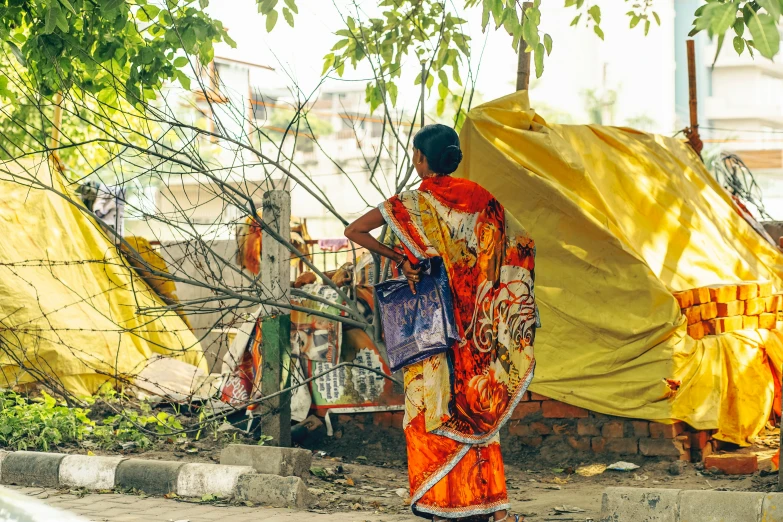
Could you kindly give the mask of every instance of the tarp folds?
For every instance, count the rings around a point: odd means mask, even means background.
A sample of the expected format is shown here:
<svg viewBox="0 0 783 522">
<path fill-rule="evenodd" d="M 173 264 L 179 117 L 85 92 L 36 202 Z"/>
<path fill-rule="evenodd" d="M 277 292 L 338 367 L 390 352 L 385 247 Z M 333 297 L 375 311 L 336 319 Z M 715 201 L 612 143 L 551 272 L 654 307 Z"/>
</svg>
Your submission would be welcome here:
<svg viewBox="0 0 783 522">
<path fill-rule="evenodd" d="M 43 374 L 56 376 L 65 389 L 79 396 L 91 394 L 115 375 L 131 378 L 141 372 L 155 353 L 175 357 L 206 372 L 206 364 L 198 340 L 174 312 L 137 312 L 145 309 L 165 307 L 164 303 L 131 268 L 99 226 L 60 194 L 70 195 L 73 201 L 79 201 L 63 184 L 59 176 L 51 176 L 45 161 L 35 165 L 0 164 L 0 345 L 0 388 L 37 382 Z M 25 178 L 37 180 L 33 186 L 20 184 Z"/>
<path fill-rule="evenodd" d="M 744 444 L 764 426 L 772 407 L 775 376 L 783 362 L 783 334 L 775 331 L 738 332 L 696 341 L 687 336 L 685 321 L 671 292 L 715 284 L 767 280 L 782 289 L 783 254 L 758 235 L 736 210 L 730 198 L 684 142 L 618 127 L 548 125 L 530 106 L 526 91 L 485 104 L 471 111 L 461 133 L 464 160 L 457 175 L 477 181 L 493 193 L 527 229 L 538 245 L 536 290 L 541 309 L 543 328 L 536 334 L 537 369 L 532 391 L 602 413 L 668 422 L 681 419 L 700 429 L 717 429 L 721 439 Z"/>
</svg>

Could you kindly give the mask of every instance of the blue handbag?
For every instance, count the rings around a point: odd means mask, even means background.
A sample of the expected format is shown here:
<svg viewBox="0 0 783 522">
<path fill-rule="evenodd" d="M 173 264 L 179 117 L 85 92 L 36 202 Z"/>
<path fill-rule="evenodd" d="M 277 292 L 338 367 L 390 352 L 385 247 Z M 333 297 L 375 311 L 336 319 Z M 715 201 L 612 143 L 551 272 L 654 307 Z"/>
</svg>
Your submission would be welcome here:
<svg viewBox="0 0 783 522">
<path fill-rule="evenodd" d="M 404 276 L 389 280 L 375 285 L 384 332 L 385 342 L 391 370 L 394 371 L 437 354 L 447 351 L 459 337 L 454 316 L 452 295 L 446 270 L 442 258 L 430 258 L 421 262 L 421 279 L 416 285 L 416 294 L 412 294 L 407 280 Z"/>
</svg>

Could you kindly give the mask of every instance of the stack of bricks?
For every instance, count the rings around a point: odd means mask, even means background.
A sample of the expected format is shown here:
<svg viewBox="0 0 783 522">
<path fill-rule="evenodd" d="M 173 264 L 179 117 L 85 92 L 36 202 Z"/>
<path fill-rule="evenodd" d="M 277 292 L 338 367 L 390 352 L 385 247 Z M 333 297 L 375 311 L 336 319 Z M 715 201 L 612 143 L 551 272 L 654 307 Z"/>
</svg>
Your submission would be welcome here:
<svg viewBox="0 0 783 522">
<path fill-rule="evenodd" d="M 688 335 L 697 340 L 709 335 L 718 335 L 740 330 L 755 329 L 775 329 L 783 308 L 783 294 L 774 294 L 771 281 L 762 283 L 743 283 L 735 285 L 720 285 L 705 287 L 674 293 L 688 324 Z"/>
<path fill-rule="evenodd" d="M 693 459 L 702 460 L 711 450 L 704 450 L 710 439 L 709 432 L 689 432 L 685 423 L 666 424 L 608 416 L 546 398 L 538 394 L 528 392 L 513 413 L 509 426 L 507 443 L 515 443 L 535 448 L 548 444 L 565 443 L 577 452 L 604 455 L 630 456 L 635 455 L 689 461 Z M 702 438 L 706 444 L 701 444 Z"/>
</svg>

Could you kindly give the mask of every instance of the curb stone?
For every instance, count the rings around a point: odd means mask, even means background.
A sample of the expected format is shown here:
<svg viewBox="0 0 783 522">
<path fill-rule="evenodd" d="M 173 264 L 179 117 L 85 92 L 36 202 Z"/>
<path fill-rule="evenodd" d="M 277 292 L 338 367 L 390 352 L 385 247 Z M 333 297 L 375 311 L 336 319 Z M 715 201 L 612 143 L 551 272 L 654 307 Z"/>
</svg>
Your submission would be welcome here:
<svg viewBox="0 0 783 522">
<path fill-rule="evenodd" d="M 308 491 L 305 482 L 299 477 L 258 474 L 252 467 L 201 463 L 188 464 L 179 462 L 63 454 L 21 451 L 17 452 L 0 451 L 0 484 L 14 484 L 22 486 L 57 487 L 80 487 L 93 490 L 120 488 L 134 489 L 155 495 L 174 493 L 182 497 L 201 497 L 208 495 L 246 500 L 276 507 L 308 508 L 314 500 Z"/>
<path fill-rule="evenodd" d="M 233 444 L 226 447 L 221 451 L 220 460 L 220 465 L 244 465 L 253 467 L 259 473 L 286 477 L 291 476 L 297 476 L 304 479 L 308 477 L 312 461 L 312 455 L 310 451 L 294 448 L 286 448 L 270 446 L 261 446 Z"/>
<path fill-rule="evenodd" d="M 783 522 L 783 493 L 764 493 L 721 491 L 688 491 L 659 488 L 648 489 L 640 488 L 607 488 L 603 495 L 600 522 Z"/>
</svg>

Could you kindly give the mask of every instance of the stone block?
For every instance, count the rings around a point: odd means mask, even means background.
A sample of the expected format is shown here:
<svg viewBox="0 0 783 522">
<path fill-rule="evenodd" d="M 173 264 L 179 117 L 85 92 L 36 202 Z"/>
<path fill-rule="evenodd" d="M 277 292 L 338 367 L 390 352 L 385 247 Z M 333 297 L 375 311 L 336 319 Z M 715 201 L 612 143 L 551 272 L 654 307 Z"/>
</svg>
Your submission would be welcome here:
<svg viewBox="0 0 783 522">
<path fill-rule="evenodd" d="M 541 417 L 541 402 L 535 401 L 531 401 L 529 402 L 519 403 L 512 413 L 512 420 L 518 420 L 536 417 Z"/>
<path fill-rule="evenodd" d="M 745 309 L 745 305 L 743 301 L 734 301 L 726 303 L 718 303 L 717 305 L 718 317 L 729 317 L 741 315 L 743 314 Z"/>
<path fill-rule="evenodd" d="M 738 285 L 738 300 L 742 301 L 746 301 L 750 299 L 754 299 L 758 297 L 758 285 L 755 283 L 745 283 Z"/>
<path fill-rule="evenodd" d="M 758 316 L 752 315 L 748 316 L 743 316 L 743 329 L 748 330 L 757 330 L 759 327 L 759 320 Z"/>
<path fill-rule="evenodd" d="M 645 421 L 631 421 L 632 428 L 634 437 L 641 438 L 645 438 L 650 436 L 650 431 L 649 427 L 651 422 Z"/>
<path fill-rule="evenodd" d="M 758 298 L 764 298 L 771 297 L 774 291 L 772 282 L 763 282 L 758 284 Z"/>
<path fill-rule="evenodd" d="M 153 495 L 165 495 L 171 493 L 176 493 L 179 472 L 184 464 L 179 462 L 146 460 L 138 459 L 129 459 L 121 462 L 116 469 L 115 480 L 115 486 L 124 489 L 132 489 Z"/>
<path fill-rule="evenodd" d="M 304 478 L 308 476 L 312 461 L 312 455 L 310 451 L 294 448 L 231 444 L 221 451 L 220 464 L 229 465 L 250 466 L 259 473 L 263 474 L 283 476 L 295 476 Z"/>
<path fill-rule="evenodd" d="M 783 522 L 783 493 L 770 493 L 765 496 L 762 506 L 762 515 L 760 520 L 764 522 Z"/>
<path fill-rule="evenodd" d="M 34 452 L 18 451 L 7 454 L 1 463 L 2 469 L 0 476 L 3 484 L 13 484 L 23 486 L 50 487 L 59 487 L 59 467 L 65 455 L 61 454 Z"/>
<path fill-rule="evenodd" d="M 683 433 L 685 428 L 682 422 L 676 422 L 672 424 L 666 424 L 654 422 L 651 422 L 649 426 L 651 437 L 657 439 L 664 438 L 669 439 L 673 439 Z"/>
<path fill-rule="evenodd" d="M 753 454 L 737 453 L 729 454 L 711 455 L 705 459 L 705 469 L 717 468 L 727 475 L 747 475 L 755 473 L 758 469 L 758 460 L 757 456 Z"/>
<path fill-rule="evenodd" d="M 679 490 L 665 489 L 619 488 L 607 488 L 603 495 L 599 522 L 680 522 L 677 516 L 678 508 Z"/>
<path fill-rule="evenodd" d="M 710 302 L 699 306 L 700 313 L 702 322 L 704 321 L 716 318 L 718 316 L 717 303 Z"/>
<path fill-rule="evenodd" d="M 755 316 L 765 312 L 765 308 L 766 306 L 764 300 L 761 298 L 755 298 L 746 301 L 745 314 L 747 316 Z"/>
<path fill-rule="evenodd" d="M 588 411 L 584 409 L 557 401 L 550 400 L 542 403 L 543 414 L 544 418 L 587 418 L 589 415 Z"/>
<path fill-rule="evenodd" d="M 99 490 L 109 490 L 114 488 L 116 469 L 125 457 L 104 457 L 81 455 L 67 455 L 62 461 L 59 468 L 59 482 L 61 486 Z"/>
<path fill-rule="evenodd" d="M 575 450 L 581 452 L 591 452 L 591 437 L 581 437 L 567 436 L 566 440 L 569 446 Z"/>
<path fill-rule="evenodd" d="M 691 448 L 701 450 L 707 446 L 710 442 L 711 437 L 709 433 L 705 431 L 699 431 L 690 434 Z"/>
<path fill-rule="evenodd" d="M 724 492 L 720 491 L 700 491 L 692 490 L 680 492 L 679 522 L 760 522 L 765 493 Z"/>
<path fill-rule="evenodd" d="M 622 455 L 636 455 L 639 451 L 639 440 L 634 438 L 607 438 L 605 443 L 604 450 L 607 453 Z"/>
<path fill-rule="evenodd" d="M 206 495 L 213 495 L 225 498 L 234 497 L 240 476 L 248 474 L 255 474 L 254 468 L 247 466 L 233 466 L 199 463 L 190 463 L 184 465 L 180 470 L 177 480 L 176 493 L 182 497 L 202 497 Z"/>
<path fill-rule="evenodd" d="M 716 285 L 709 287 L 711 301 L 715 303 L 726 303 L 734 301 L 737 299 L 737 285 Z"/>
<path fill-rule="evenodd" d="M 523 437 L 530 436 L 532 433 L 530 428 L 530 424 L 518 421 L 512 421 L 509 425 L 509 434 L 515 436 Z"/>
<path fill-rule="evenodd" d="M 533 422 L 528 425 L 531 435 L 539 435 L 544 436 L 552 434 L 552 428 L 546 424 L 542 422 Z"/>
<path fill-rule="evenodd" d="M 308 490 L 304 481 L 298 476 L 281 477 L 277 475 L 255 474 L 240 475 L 237 485 L 236 494 L 236 500 L 251 502 L 267 506 L 306 509 L 312 505 L 315 499 Z"/>
<path fill-rule="evenodd" d="M 544 396 L 536 393 L 534 392 L 530 392 L 532 401 L 547 401 L 551 399 L 549 398 Z"/>
<path fill-rule="evenodd" d="M 580 436 L 601 436 L 601 429 L 598 424 L 594 419 L 584 418 L 586 419 L 579 419 L 577 422 L 577 434 Z"/>
<path fill-rule="evenodd" d="M 723 333 L 722 328 L 722 324 L 719 319 L 710 319 L 712 320 L 702 322 L 706 336 L 715 335 L 719 335 Z"/>
<path fill-rule="evenodd" d="M 693 298 L 693 305 L 699 305 L 711 302 L 710 290 L 706 287 L 702 287 L 691 290 Z"/>
<path fill-rule="evenodd" d="M 600 437 L 593 437 L 591 440 L 591 448 L 594 453 L 600 454 L 605 452 L 606 444 L 607 439 Z"/>
<path fill-rule="evenodd" d="M 735 331 L 742 330 L 743 326 L 743 320 L 742 316 L 733 316 L 731 317 L 719 318 L 720 326 L 722 333 L 726 333 Z"/>
<path fill-rule="evenodd" d="M 679 292 L 673 292 L 674 297 L 677 301 L 680 308 L 685 309 L 691 307 L 693 303 L 693 298 L 692 293 L 689 289 L 685 291 Z"/>
<path fill-rule="evenodd" d="M 680 442 L 672 439 L 640 439 L 639 444 L 639 451 L 642 455 L 650 457 L 668 457 L 680 460 L 690 460 L 690 452 L 685 449 Z"/>
<path fill-rule="evenodd" d="M 775 329 L 776 325 L 776 313 L 764 313 L 759 315 L 759 323 L 758 327 L 761 329 Z"/>
<path fill-rule="evenodd" d="M 685 314 L 688 325 L 698 324 L 701 320 L 701 315 L 700 306 L 697 305 L 687 309 L 685 309 L 684 314 Z"/>
<path fill-rule="evenodd" d="M 688 325 L 687 331 L 689 336 L 696 340 L 704 339 L 705 335 L 705 329 L 702 323 L 699 322 L 694 324 Z"/>
<path fill-rule="evenodd" d="M 601 433 L 603 437 L 608 438 L 624 438 L 624 421 L 609 421 L 603 425 Z"/>
</svg>

